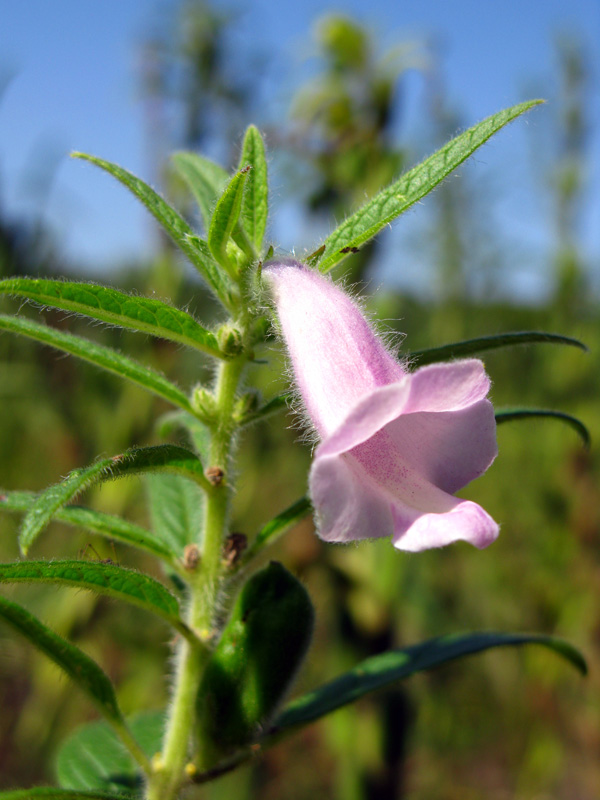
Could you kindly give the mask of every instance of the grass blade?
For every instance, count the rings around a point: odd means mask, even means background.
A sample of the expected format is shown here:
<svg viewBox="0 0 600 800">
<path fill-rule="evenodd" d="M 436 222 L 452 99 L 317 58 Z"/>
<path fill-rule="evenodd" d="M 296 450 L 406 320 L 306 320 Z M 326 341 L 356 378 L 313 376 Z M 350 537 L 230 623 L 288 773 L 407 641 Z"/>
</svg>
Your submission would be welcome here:
<svg viewBox="0 0 600 800">
<path fill-rule="evenodd" d="M 492 115 L 449 142 L 434 154 L 402 176 L 395 182 L 378 194 L 343 222 L 325 241 L 325 249 L 319 261 L 319 269 L 323 272 L 328 272 L 348 254 L 375 236 L 378 232 L 428 193 L 493 135 L 518 116 L 543 101 L 531 100 L 514 106 Z"/>
<path fill-rule="evenodd" d="M 194 348 L 213 356 L 223 358 L 215 335 L 201 326 L 193 316 L 160 300 L 128 294 L 111 288 L 94 284 L 41 279 L 13 278 L 0 281 L 0 292 L 89 317 L 105 323 L 145 333 Z"/>
<path fill-rule="evenodd" d="M 193 413 L 187 396 L 176 386 L 155 370 L 140 364 L 134 360 L 114 349 L 77 336 L 22 317 L 6 315 L 0 315 L 0 329 L 26 336 L 39 342 L 80 358 L 131 381 L 189 413 Z"/>
</svg>

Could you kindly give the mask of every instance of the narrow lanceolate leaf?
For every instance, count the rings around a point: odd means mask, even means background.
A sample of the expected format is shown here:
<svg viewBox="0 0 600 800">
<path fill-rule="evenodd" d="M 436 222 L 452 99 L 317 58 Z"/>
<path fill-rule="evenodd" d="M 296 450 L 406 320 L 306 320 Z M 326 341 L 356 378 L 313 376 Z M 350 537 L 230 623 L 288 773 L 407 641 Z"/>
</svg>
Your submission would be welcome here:
<svg viewBox="0 0 600 800">
<path fill-rule="evenodd" d="M 233 176 L 217 203 L 211 219 L 208 236 L 208 245 L 215 259 L 229 271 L 233 271 L 227 251 L 227 245 L 231 238 L 239 218 L 241 209 L 245 186 L 249 170 L 244 169 Z"/>
<path fill-rule="evenodd" d="M 143 781 L 139 767 L 129 754 L 123 749 L 113 729 L 103 721 L 99 721 L 81 725 L 61 743 L 56 760 L 56 773 L 59 784 L 66 790 L 82 792 L 104 790 L 127 791 L 129 796 L 142 797 Z M 149 758 L 160 751 L 164 725 L 164 713 L 160 711 L 147 711 L 128 718 L 127 723 L 145 755 Z"/>
<path fill-rule="evenodd" d="M 104 716 L 112 722 L 121 722 L 121 716 L 112 684 L 107 676 L 95 662 L 79 649 L 49 629 L 22 607 L 0 596 L 0 617 L 28 639 L 58 665 L 93 701 Z"/>
<path fill-rule="evenodd" d="M 81 506 L 69 506 L 57 509 L 51 519 L 73 526 L 79 527 L 91 532 L 122 543 L 142 549 L 154 555 L 167 560 L 180 556 L 181 551 L 172 551 L 161 541 L 157 541 L 152 532 L 144 528 L 115 515 L 111 515 Z M 32 492 L 18 491 L 7 491 L 0 489 L 0 508 L 10 511 L 27 513 L 37 501 L 38 495 Z"/>
<path fill-rule="evenodd" d="M 289 407 L 290 395 L 286 393 L 275 397 L 265 403 L 255 411 L 247 414 L 240 420 L 240 425 L 245 426 L 262 420 Z"/>
<path fill-rule="evenodd" d="M 115 164 L 102 159 L 74 151 L 71 156 L 88 161 L 105 170 L 130 190 L 147 208 L 189 259 L 218 297 L 227 305 L 228 296 L 230 287 L 226 277 L 211 258 L 206 258 L 204 253 L 195 246 L 194 239 L 194 232 L 181 216 L 161 197 L 148 185 L 131 173 Z"/>
<path fill-rule="evenodd" d="M 319 269 L 326 273 L 350 253 L 373 237 L 388 224 L 428 193 L 493 135 L 521 114 L 543 101 L 533 100 L 513 106 L 489 117 L 449 142 L 442 148 L 381 192 L 343 222 L 325 241 L 325 249 L 319 261 Z"/>
<path fill-rule="evenodd" d="M 264 144 L 261 134 L 255 126 L 251 125 L 247 130 L 245 135 L 240 162 L 240 169 L 247 166 L 251 168 L 247 178 L 242 204 L 240 218 L 241 223 L 248 237 L 255 247 L 257 252 L 261 251 L 268 215 L 268 195 L 267 164 Z"/>
<path fill-rule="evenodd" d="M 25 554 L 41 530 L 48 524 L 59 508 L 63 507 L 78 495 L 92 486 L 104 481 L 146 472 L 159 471 L 182 475 L 210 490 L 210 485 L 204 475 L 201 462 L 194 454 L 183 448 L 173 445 L 161 445 L 152 447 L 137 448 L 120 455 L 99 460 L 89 467 L 72 471 L 66 479 L 60 483 L 52 486 L 38 495 L 36 501 L 24 518 L 19 536 L 21 550 Z"/>
<path fill-rule="evenodd" d="M 105 323 L 138 331 L 204 351 L 213 356 L 222 357 L 216 338 L 213 333 L 202 327 L 192 315 L 156 299 L 132 295 L 107 287 L 94 284 L 41 279 L 12 278 L 0 281 L 0 293 L 28 299 L 40 304 L 84 315 Z"/>
<path fill-rule="evenodd" d="M 201 536 L 203 524 L 204 500 L 204 493 L 197 485 L 178 475 L 154 474 L 146 476 L 148 502 L 154 535 L 160 541 L 172 552 L 182 555 L 186 545 L 192 543 L 201 544 Z"/>
<path fill-rule="evenodd" d="M 417 366 L 444 361 L 456 358 L 461 358 L 486 351 L 510 346 L 543 343 L 573 346 L 588 351 L 587 345 L 577 339 L 557 334 L 535 331 L 525 331 L 523 332 L 511 332 L 465 340 L 438 347 L 415 351 L 409 354 L 410 361 L 413 365 Z"/>
<path fill-rule="evenodd" d="M 0 800 L 34 800 L 37 798 L 46 798 L 46 800 L 127 800 L 127 796 L 122 794 L 111 794 L 104 792 L 87 792 L 73 791 L 51 787 L 35 787 L 25 790 L 12 790 L 0 792 Z"/>
<path fill-rule="evenodd" d="M 574 429 L 580 436 L 586 448 L 590 446 L 591 440 L 591 436 L 587 427 L 577 418 L 567 413 L 553 410 L 539 409 L 502 409 L 497 411 L 495 416 L 497 424 L 510 421 L 537 418 L 551 418 L 559 420 L 565 423 Z"/>
<path fill-rule="evenodd" d="M 191 191 L 198 205 L 206 232 L 209 228 L 213 210 L 229 179 L 229 174 L 223 168 L 206 158 L 196 153 L 183 151 L 175 153 L 172 157 L 173 162 L 178 173 L 184 179 Z"/>
<path fill-rule="evenodd" d="M 67 332 L 61 331 L 23 317 L 4 315 L 0 315 L 0 329 L 20 334 L 80 358 L 129 380 L 160 397 L 188 412 L 192 411 L 188 398 L 179 388 L 168 380 L 159 372 L 143 365 L 111 348 L 85 339 Z"/>
<path fill-rule="evenodd" d="M 367 659 L 333 681 L 291 702 L 275 722 L 274 732 L 290 727 L 309 723 L 370 693 L 416 673 L 434 668 L 452 660 L 497 647 L 535 644 L 548 648 L 564 658 L 586 675 L 587 666 L 581 654 L 572 646 L 563 640 L 550 636 L 531 634 L 473 633 L 446 636 L 434 639 L 406 648 L 394 650 Z"/>
<path fill-rule="evenodd" d="M 181 620 L 178 600 L 165 586 L 146 574 L 110 563 L 80 560 L 58 560 L 56 561 L 28 561 L 0 564 L 0 583 L 53 583 L 84 589 L 111 596 L 131 603 L 160 616 L 181 632 L 185 632 L 186 636 L 193 636 Z"/>
<path fill-rule="evenodd" d="M 240 561 L 240 566 L 245 564 L 261 551 L 264 547 L 273 543 L 280 537 L 307 516 L 311 514 L 313 510 L 310 501 L 307 497 L 303 497 L 290 506 L 271 520 L 261 529 L 248 549 Z"/>
</svg>

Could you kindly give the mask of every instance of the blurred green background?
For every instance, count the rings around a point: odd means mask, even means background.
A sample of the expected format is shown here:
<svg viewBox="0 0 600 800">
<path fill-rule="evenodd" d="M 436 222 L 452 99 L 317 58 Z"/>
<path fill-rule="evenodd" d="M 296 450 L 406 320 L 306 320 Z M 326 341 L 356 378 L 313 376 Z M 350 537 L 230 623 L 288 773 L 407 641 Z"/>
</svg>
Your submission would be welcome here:
<svg viewBox="0 0 600 800">
<path fill-rule="evenodd" d="M 520 293 L 515 274 L 538 257 L 495 224 L 507 170 L 493 170 L 494 150 L 486 150 L 486 182 L 477 179 L 478 162 L 467 165 L 425 200 L 404 240 L 382 238 L 347 261 L 347 280 L 365 290 L 374 316 L 405 351 L 508 330 L 547 330 L 578 337 L 588 343 L 590 353 L 541 345 L 500 351 L 486 357 L 495 405 L 555 408 L 579 416 L 591 429 L 593 448 L 586 452 L 572 430 L 552 420 L 507 423 L 498 430 L 500 454 L 490 471 L 465 491 L 503 525 L 500 539 L 483 553 L 462 545 L 408 556 L 381 541 L 345 547 L 321 544 L 308 520 L 287 536 L 274 553 L 306 582 L 318 610 L 315 639 L 297 689 L 313 687 L 372 653 L 456 630 L 540 631 L 564 636 L 583 650 L 591 666 L 584 681 L 552 655 L 535 649 L 489 653 L 424 674 L 309 728 L 246 767 L 199 792 L 204 798 L 356 799 L 481 800 L 596 800 L 600 791 L 600 580 L 599 389 L 598 267 L 581 243 L 594 133 L 590 99 L 597 88 L 584 43 L 576 36 L 556 37 L 554 76 L 542 92 L 554 102 L 543 126 L 532 126 L 527 144 L 532 174 L 546 211 L 543 289 Z M 288 97 L 285 119 L 263 119 L 248 76 L 257 63 L 231 74 L 227 36 L 237 19 L 199 3 L 182 3 L 169 28 L 146 41 L 138 88 L 146 102 L 148 149 L 161 190 L 194 220 L 194 209 L 164 160 L 169 149 L 216 149 L 223 160 L 234 159 L 242 128 L 252 120 L 264 129 L 277 176 L 273 202 L 295 192 L 298 201 L 288 223 L 297 231 L 296 252 L 300 257 L 332 219 L 341 217 L 474 119 L 462 119 L 444 92 L 443 66 L 430 43 L 399 40 L 385 50 L 365 25 L 340 13 L 316 19 L 308 49 L 316 56 L 314 74 Z M 38 490 L 101 455 L 160 440 L 155 422 L 166 409 L 160 401 L 85 364 L 5 334 L 0 339 L 0 487 Z M 169 630 L 139 610 L 68 590 L 12 588 L 7 591 L 94 657 L 117 683 L 124 712 L 160 707 L 166 700 L 165 670 L 169 667 Z M 60 740 L 95 712 L 50 664 L 3 626 L 0 630 L 0 789 L 53 781 L 52 757 Z M 92 279 L 174 300 L 210 322 L 215 312 L 206 293 L 157 232 L 149 258 L 116 264 L 108 276 L 76 268 L 64 257 L 60 239 L 41 215 L 10 216 L 0 208 L 0 275 L 28 274 Z M 310 456 L 288 414 L 251 428 L 241 443 L 235 529 L 252 535 L 261 524 L 304 493 Z M 97 326 L 45 309 L 46 322 L 116 346 L 188 386 L 211 377 L 205 362 L 167 343 Z M 151 559 L 55 524 L 35 545 L 34 557 L 74 556 L 88 547 L 85 558 L 110 558 L 157 573 Z M 143 482 L 130 480 L 104 485 L 85 499 L 100 509 L 146 522 Z M 403 134 L 403 83 L 408 69 L 423 75 L 427 101 L 417 141 Z M 273 341 L 263 354 L 269 365 L 253 367 L 248 377 L 269 397 L 285 386 L 278 347 Z M 418 291 L 400 291 L 386 277 L 391 263 L 423 264 Z M 18 558 L 16 517 L 0 517 L 0 560 Z M 175 107 L 181 122 L 176 136 L 159 121 Z M 18 310 L 5 299 L 2 310 Z"/>
</svg>

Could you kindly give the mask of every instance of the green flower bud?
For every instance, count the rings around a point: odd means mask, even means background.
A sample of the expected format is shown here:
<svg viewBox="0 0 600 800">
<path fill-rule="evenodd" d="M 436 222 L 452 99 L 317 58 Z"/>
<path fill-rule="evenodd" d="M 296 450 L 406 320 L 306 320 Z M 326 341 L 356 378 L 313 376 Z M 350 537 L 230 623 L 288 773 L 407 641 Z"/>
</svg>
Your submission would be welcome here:
<svg viewBox="0 0 600 800">
<path fill-rule="evenodd" d="M 220 348 L 223 353 L 228 356 L 236 356 L 241 352 L 243 347 L 241 334 L 237 329 L 228 324 L 223 324 L 217 332 L 217 340 Z"/>
<path fill-rule="evenodd" d="M 228 623 L 205 671 L 197 697 L 197 729 L 203 770 L 236 749 L 251 742 L 271 720 L 290 686 L 304 658 L 312 635 L 314 612 L 310 597 L 302 584 L 278 562 L 271 562 L 267 567 L 252 576 L 241 590 Z"/>
<path fill-rule="evenodd" d="M 209 424 L 215 420 L 217 415 L 217 406 L 215 396 L 209 391 L 200 385 L 194 388 L 192 396 L 192 406 L 204 423 Z"/>
</svg>

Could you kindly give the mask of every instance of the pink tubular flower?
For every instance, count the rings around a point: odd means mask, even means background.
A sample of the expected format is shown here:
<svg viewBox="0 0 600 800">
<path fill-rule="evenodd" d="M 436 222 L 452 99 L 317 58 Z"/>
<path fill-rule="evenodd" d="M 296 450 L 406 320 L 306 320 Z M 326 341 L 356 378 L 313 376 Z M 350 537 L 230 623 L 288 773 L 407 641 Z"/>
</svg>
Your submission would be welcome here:
<svg viewBox="0 0 600 800">
<path fill-rule="evenodd" d="M 413 552 L 465 540 L 482 549 L 498 536 L 498 526 L 478 504 L 454 497 L 453 493 L 487 470 L 497 454 L 494 411 L 487 397 L 490 383 L 481 361 L 472 359 L 426 366 L 409 373 L 384 347 L 353 300 L 327 277 L 292 260 L 265 265 L 262 275 L 270 287 L 302 400 L 321 440 L 315 452 L 309 478 L 310 494 L 315 510 L 319 536 L 330 542 L 390 536 L 396 548 Z"/>
</svg>

